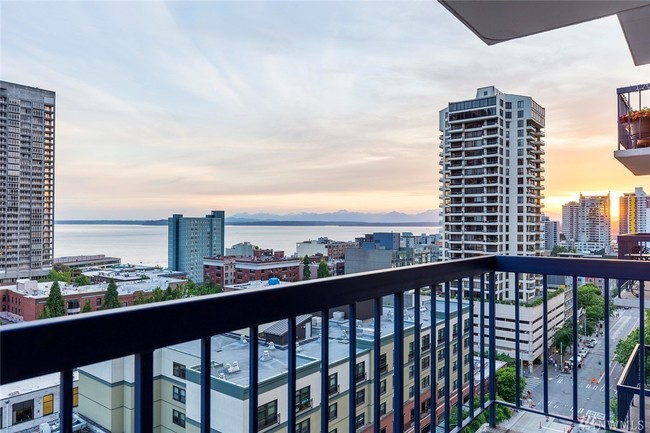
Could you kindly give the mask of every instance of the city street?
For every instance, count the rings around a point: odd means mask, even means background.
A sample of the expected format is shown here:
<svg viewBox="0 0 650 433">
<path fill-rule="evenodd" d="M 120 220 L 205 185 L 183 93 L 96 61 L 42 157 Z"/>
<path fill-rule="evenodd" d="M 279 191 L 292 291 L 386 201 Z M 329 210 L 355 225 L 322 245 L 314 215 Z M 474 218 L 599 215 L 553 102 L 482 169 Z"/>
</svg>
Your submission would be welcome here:
<svg viewBox="0 0 650 433">
<path fill-rule="evenodd" d="M 606 364 L 604 356 L 604 337 L 598 337 L 598 344 L 593 348 L 589 349 L 589 353 L 583 361 L 582 367 L 577 369 L 578 391 L 578 415 L 597 420 L 605 420 L 605 412 L 609 406 L 605 401 L 605 373 L 610 376 L 610 398 L 616 397 L 616 385 L 624 367 L 611 360 L 614 354 L 614 350 L 618 341 L 624 338 L 635 328 L 639 325 L 639 314 L 638 309 L 617 309 L 621 316 L 610 318 L 610 355 Z M 549 406 L 549 412 L 571 417 L 573 411 L 573 373 L 560 373 L 559 354 L 557 366 L 545 364 L 550 367 L 548 384 Z M 533 374 L 526 377 L 527 385 L 523 392 L 531 391 L 534 404 L 540 409 L 543 407 L 543 371 L 544 365 L 536 365 Z M 567 360 L 572 355 L 565 355 L 562 360 Z M 607 370 L 602 367 L 608 365 Z M 580 344 L 579 349 L 585 346 Z"/>
</svg>

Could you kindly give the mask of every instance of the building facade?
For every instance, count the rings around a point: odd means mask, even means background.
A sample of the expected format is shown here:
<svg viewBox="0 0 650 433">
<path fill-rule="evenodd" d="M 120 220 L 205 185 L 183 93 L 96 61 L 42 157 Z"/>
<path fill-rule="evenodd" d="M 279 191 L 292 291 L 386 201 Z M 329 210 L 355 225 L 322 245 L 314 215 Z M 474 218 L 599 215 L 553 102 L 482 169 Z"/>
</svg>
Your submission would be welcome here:
<svg viewBox="0 0 650 433">
<path fill-rule="evenodd" d="M 643 233 L 647 233 L 649 228 L 648 221 L 648 209 L 650 201 L 642 187 L 636 187 L 634 193 L 624 193 L 619 199 L 619 234 Z"/>
<path fill-rule="evenodd" d="M 23 278 L 41 278 L 46 276 L 52 268 L 53 252 L 55 115 L 55 92 L 7 82 L 0 80 L 0 282 L 13 282 Z"/>
<path fill-rule="evenodd" d="M 451 103 L 439 113 L 441 137 L 440 185 L 441 211 L 444 238 L 442 259 L 450 260 L 490 254 L 509 255 L 535 255 L 541 248 L 541 202 L 543 187 L 544 142 L 545 110 L 530 97 L 503 93 L 491 86 L 478 89 L 474 99 Z M 495 289 L 499 300 L 514 299 L 514 276 L 499 275 Z M 534 276 L 522 275 L 520 279 L 523 301 L 535 296 L 538 282 Z"/>
<path fill-rule="evenodd" d="M 544 250 L 551 250 L 560 243 L 560 225 L 559 221 L 554 221 L 550 220 L 547 216 L 542 216 L 543 226 L 543 240 Z"/>
<path fill-rule="evenodd" d="M 577 248 L 579 252 L 590 252 L 594 253 L 603 250 L 605 254 L 608 252 L 611 239 L 610 206 L 610 198 L 609 194 L 602 196 L 584 196 L 580 195 L 578 214 L 578 231 Z"/>
<path fill-rule="evenodd" d="M 203 281 L 219 285 L 223 287 L 227 285 L 242 284 L 254 281 L 266 281 L 272 278 L 277 278 L 282 281 L 291 282 L 296 282 L 300 280 L 301 276 L 301 261 L 297 259 L 277 259 L 272 257 L 255 259 L 215 256 L 217 257 L 206 257 L 203 261 Z"/>
<path fill-rule="evenodd" d="M 201 217 L 185 217 L 181 214 L 175 214 L 168 219 L 168 266 L 169 270 L 186 272 L 188 277 L 197 283 L 203 283 L 203 258 L 211 256 L 219 256 L 224 255 L 225 217 L 225 211 L 213 211 L 208 215 Z"/>
<path fill-rule="evenodd" d="M 577 244 L 578 236 L 578 228 L 579 202 L 572 201 L 563 205 L 562 206 L 562 225 L 561 229 L 567 245 L 571 247 L 575 246 Z"/>
</svg>

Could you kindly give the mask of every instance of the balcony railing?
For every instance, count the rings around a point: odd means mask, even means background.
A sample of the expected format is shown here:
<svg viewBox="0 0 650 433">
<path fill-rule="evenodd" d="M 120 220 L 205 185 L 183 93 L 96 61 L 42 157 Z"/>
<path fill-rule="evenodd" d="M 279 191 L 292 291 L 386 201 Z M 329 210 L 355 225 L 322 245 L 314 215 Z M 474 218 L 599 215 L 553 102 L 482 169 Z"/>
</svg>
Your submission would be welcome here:
<svg viewBox="0 0 650 433">
<path fill-rule="evenodd" d="M 605 312 L 610 310 L 610 279 L 637 280 L 639 285 L 639 305 L 644 305 L 644 280 L 650 280 L 650 270 L 647 263 L 637 261 L 486 256 L 476 258 L 378 271 L 299 283 L 118 309 L 6 326 L 0 328 L 0 385 L 60 371 L 60 432 L 72 432 L 73 396 L 72 378 L 74 368 L 134 355 L 134 395 L 133 418 L 134 432 L 153 432 L 154 420 L 154 350 L 195 340 L 200 340 L 200 366 L 191 371 L 200 394 L 192 401 L 201 401 L 192 423 L 208 433 L 224 409 L 212 404 L 215 378 L 211 372 L 212 336 L 244 329 L 248 330 L 247 350 L 250 361 L 260 359 L 258 335 L 262 324 L 288 319 L 287 364 L 285 391 L 286 404 L 278 406 L 278 419 L 289 432 L 295 432 L 299 414 L 286 408 L 296 408 L 296 382 L 300 379 L 297 350 L 296 316 L 319 312 L 322 318 L 319 346 L 319 389 L 312 393 L 314 410 L 320 410 L 319 427 L 312 425 L 313 430 L 328 431 L 330 356 L 330 310 L 347 306 L 347 377 L 348 431 L 355 432 L 361 420 L 378 430 L 382 420 L 381 402 L 381 349 L 387 338 L 381 326 L 391 327 L 393 400 L 395 409 L 391 430 L 397 432 L 412 421 L 415 432 L 427 431 L 424 422 L 449 426 L 452 409 L 462 421 L 452 431 L 458 431 L 487 411 L 490 426 L 496 425 L 496 405 L 502 405 L 576 424 L 582 420 L 579 410 L 578 368 L 567 377 L 571 390 L 572 410 L 564 414 L 551 412 L 548 386 L 544 386 L 541 407 L 529 407 L 522 401 L 521 372 L 517 368 L 515 402 L 497 401 L 496 386 L 496 308 L 500 308 L 494 291 L 500 271 L 515 276 L 515 299 L 519 298 L 518 275 L 524 273 L 540 274 L 543 317 L 549 317 L 548 276 L 564 275 L 577 287 L 578 277 L 604 278 Z M 424 380 L 419 361 L 413 364 L 413 379 L 406 374 L 408 339 L 413 338 L 415 358 L 420 358 L 423 326 L 412 326 L 427 321 L 431 324 L 430 335 L 436 336 L 440 327 L 448 330 L 468 319 L 469 329 L 477 329 L 478 340 L 469 332 L 469 348 L 452 338 L 449 331 L 443 333 L 443 357 L 431 356 L 430 372 L 443 372 L 444 392 L 439 388 L 440 380 Z M 236 430 L 256 433 L 262 426 L 258 425 L 258 398 L 264 390 L 260 384 L 259 362 L 250 362 L 247 389 L 247 417 Z M 542 384 L 547 384 L 554 367 L 549 362 L 551 337 L 548 322 L 543 320 L 542 341 Z M 371 304 L 374 327 L 369 335 L 360 336 L 356 319 L 359 302 Z M 572 360 L 578 365 L 578 290 L 572 290 L 571 321 L 573 325 Z M 360 353 L 369 353 L 368 382 L 358 387 L 356 380 L 356 362 Z M 424 292 L 442 294 L 438 302 L 431 301 L 428 309 L 406 307 L 405 292 L 418 307 Z M 611 426 L 609 374 L 604 374 L 605 407 L 600 408 L 606 424 Z M 645 394 L 637 391 L 645 388 L 645 376 L 641 375 L 636 390 L 639 400 L 639 419 L 645 419 Z M 608 318 L 604 319 L 604 364 L 608 365 L 610 326 Z M 526 349 L 516 337 L 514 344 L 516 364 L 521 366 Z M 393 312 L 389 320 L 383 316 L 382 299 L 392 297 Z M 469 349 L 469 357 L 488 353 L 487 360 L 477 367 L 471 362 L 464 364 Z M 520 305 L 515 303 L 514 335 L 520 335 Z M 451 407 L 452 402 L 466 402 L 474 410 L 462 420 L 462 404 Z M 370 406 L 357 408 L 357 391 L 368 390 L 363 396 Z M 478 390 L 475 396 L 463 380 L 465 372 Z M 644 338 L 644 310 L 640 308 L 640 339 Z M 403 395 L 412 380 L 414 397 Z M 407 406 L 412 399 L 413 417 L 409 420 Z M 643 350 L 638 355 L 640 364 L 645 366 L 645 354 Z M 436 404 L 422 404 L 427 394 Z M 456 370 L 452 372 L 453 360 L 458 360 Z M 420 407 L 434 408 L 422 414 Z M 358 351 L 363 345 L 369 352 Z M 83 343 L 70 346 L 70 341 Z"/>
</svg>

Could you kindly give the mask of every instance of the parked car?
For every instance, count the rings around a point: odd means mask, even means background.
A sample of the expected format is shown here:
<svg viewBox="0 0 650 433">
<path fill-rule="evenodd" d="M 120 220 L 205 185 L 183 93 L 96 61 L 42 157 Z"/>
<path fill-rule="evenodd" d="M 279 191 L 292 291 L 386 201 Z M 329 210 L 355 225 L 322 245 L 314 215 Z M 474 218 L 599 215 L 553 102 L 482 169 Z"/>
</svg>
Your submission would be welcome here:
<svg viewBox="0 0 650 433">
<path fill-rule="evenodd" d="M 590 351 L 586 348 L 583 348 L 579 350 L 578 355 L 584 359 L 587 355 L 589 352 Z"/>
<path fill-rule="evenodd" d="M 593 348 L 597 345 L 598 341 L 596 338 L 593 338 L 589 340 L 586 345 L 589 348 Z"/>
</svg>

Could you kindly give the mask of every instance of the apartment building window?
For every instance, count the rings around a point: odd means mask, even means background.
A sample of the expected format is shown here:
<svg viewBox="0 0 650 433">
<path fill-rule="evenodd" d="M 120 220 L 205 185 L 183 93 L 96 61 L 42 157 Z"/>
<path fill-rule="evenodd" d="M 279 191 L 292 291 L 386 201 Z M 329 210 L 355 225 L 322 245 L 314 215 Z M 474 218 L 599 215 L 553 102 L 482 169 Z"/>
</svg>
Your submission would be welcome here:
<svg viewBox="0 0 650 433">
<path fill-rule="evenodd" d="M 360 382 L 365 380 L 365 360 L 361 362 L 356 364 L 356 382 Z"/>
<path fill-rule="evenodd" d="M 48 394 L 43 396 L 42 407 L 42 412 L 43 416 L 52 414 L 54 411 L 54 395 L 52 394 Z"/>
<path fill-rule="evenodd" d="M 421 382 L 422 384 L 422 388 L 426 388 L 429 387 L 430 383 L 430 376 L 428 375 L 424 377 Z"/>
<path fill-rule="evenodd" d="M 356 416 L 355 421 L 355 428 L 359 429 L 360 428 L 364 425 L 365 425 L 365 414 L 362 413 L 362 414 Z"/>
<path fill-rule="evenodd" d="M 379 366 L 379 371 L 380 373 L 384 373 L 387 372 L 388 368 L 387 361 L 387 356 L 386 354 L 382 354 L 380 355 Z"/>
<path fill-rule="evenodd" d="M 34 399 L 22 402 L 13 404 L 12 407 L 12 424 L 16 424 L 31 420 L 34 418 Z"/>
<path fill-rule="evenodd" d="M 186 378 L 186 366 L 182 364 L 175 362 L 173 364 L 173 376 L 178 377 L 184 379 Z"/>
<path fill-rule="evenodd" d="M 413 398 L 414 394 L 414 386 L 410 386 L 408 392 L 408 398 Z"/>
<path fill-rule="evenodd" d="M 310 390 L 310 386 L 307 386 L 297 391 L 296 392 L 296 410 L 299 411 L 311 407 Z"/>
<path fill-rule="evenodd" d="M 328 421 L 330 421 L 336 419 L 338 415 L 337 404 L 338 403 L 333 403 L 329 405 L 328 410 Z"/>
<path fill-rule="evenodd" d="M 365 404 L 365 389 L 361 389 L 356 392 L 356 405 L 358 406 L 363 404 L 364 402 Z"/>
<path fill-rule="evenodd" d="M 427 399 L 421 403 L 421 413 L 424 414 L 425 414 L 430 410 L 431 406 L 431 399 L 429 398 Z"/>
<path fill-rule="evenodd" d="M 79 389 L 78 387 L 74 387 L 72 391 L 72 403 L 73 407 L 77 407 L 78 405 L 78 399 Z"/>
<path fill-rule="evenodd" d="M 414 356 L 414 342 L 410 342 L 409 344 L 408 355 L 408 360 L 411 361 L 413 360 Z"/>
<path fill-rule="evenodd" d="M 338 391 L 338 373 L 333 373 L 329 375 L 328 380 L 328 393 L 330 396 L 337 393 Z"/>
<path fill-rule="evenodd" d="M 437 356 L 438 361 L 442 361 L 444 358 L 444 350 L 440 350 L 439 352 L 438 350 L 438 358 Z"/>
<path fill-rule="evenodd" d="M 429 368 L 430 364 L 430 357 L 428 356 L 426 356 L 422 358 L 422 368 L 423 370 Z"/>
<path fill-rule="evenodd" d="M 444 391 L 444 386 L 443 386 L 438 389 L 438 398 L 442 398 L 444 397 L 445 389 Z"/>
<path fill-rule="evenodd" d="M 408 368 L 408 373 L 409 379 L 413 378 L 414 374 L 414 366 L 412 365 L 411 364 Z"/>
<path fill-rule="evenodd" d="M 438 371 L 438 379 L 442 379 L 444 376 L 444 367 L 440 367 Z"/>
<path fill-rule="evenodd" d="M 277 424 L 277 399 L 258 407 L 257 415 L 258 427 L 258 431 L 263 429 L 273 424 Z"/>
<path fill-rule="evenodd" d="M 386 402 L 382 402 L 380 405 L 380 415 L 385 415 L 386 413 Z"/>
<path fill-rule="evenodd" d="M 96 299 L 96 306 L 101 306 L 102 304 L 102 299 L 103 298 L 99 297 L 97 298 Z"/>
<path fill-rule="evenodd" d="M 422 338 L 422 350 L 424 351 L 429 350 L 430 346 L 430 335 L 424 335 Z"/>
<path fill-rule="evenodd" d="M 182 388 L 175 386 L 173 386 L 173 400 L 178 401 L 182 403 L 186 403 L 186 390 Z"/>
<path fill-rule="evenodd" d="M 186 419 L 185 414 L 181 412 L 174 409 L 173 408 L 172 415 L 172 423 L 182 427 L 185 427 L 186 423 Z"/>
<path fill-rule="evenodd" d="M 443 343 L 444 337 L 444 329 L 439 329 L 437 338 L 438 342 L 437 344 L 439 345 Z"/>
<path fill-rule="evenodd" d="M 308 418 L 296 424 L 296 433 L 310 433 L 310 419 Z"/>
<path fill-rule="evenodd" d="M 511 109 L 512 107 L 512 103 L 510 102 L 506 102 L 506 106 L 505 104 L 506 109 Z"/>
<path fill-rule="evenodd" d="M 386 393 L 386 379 L 382 380 L 381 379 L 380 386 L 380 395 L 384 395 L 382 394 Z"/>
</svg>

